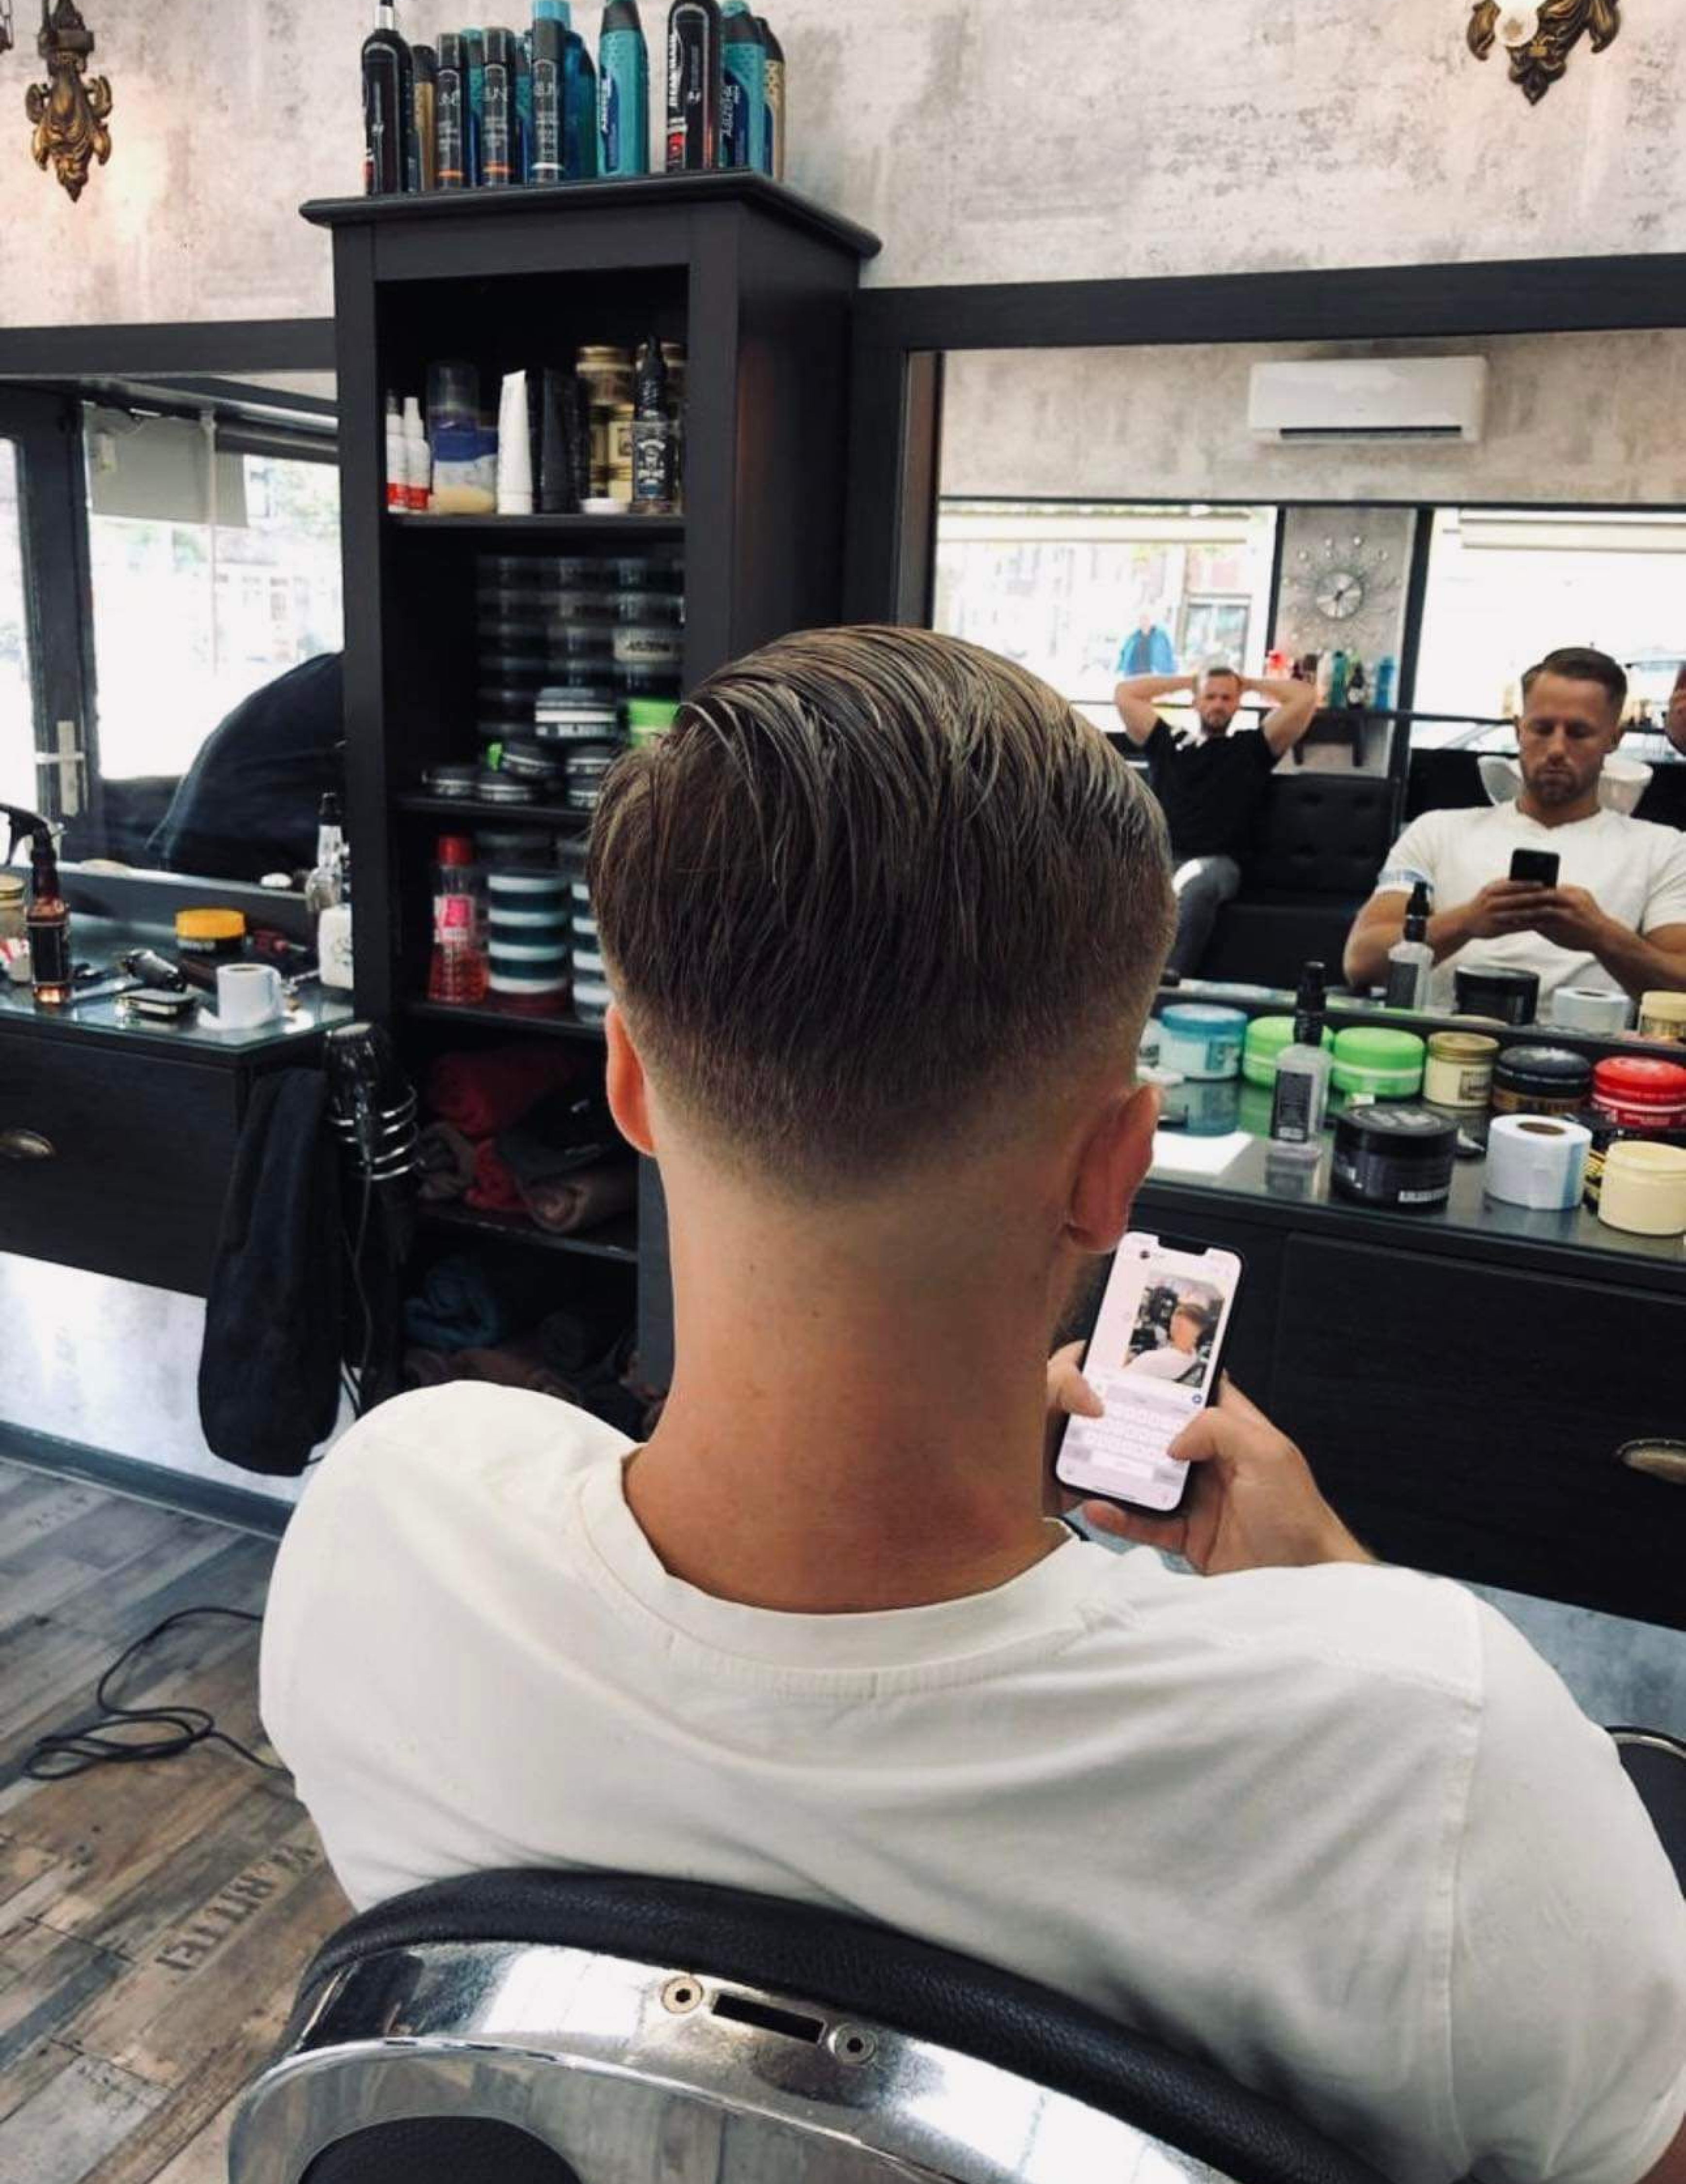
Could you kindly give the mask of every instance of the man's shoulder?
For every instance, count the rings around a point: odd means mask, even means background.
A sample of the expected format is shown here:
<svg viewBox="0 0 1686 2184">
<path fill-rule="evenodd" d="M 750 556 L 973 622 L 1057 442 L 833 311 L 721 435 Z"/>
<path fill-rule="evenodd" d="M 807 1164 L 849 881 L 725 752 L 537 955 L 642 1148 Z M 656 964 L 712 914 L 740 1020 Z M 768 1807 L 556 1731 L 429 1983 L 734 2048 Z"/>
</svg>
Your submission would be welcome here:
<svg viewBox="0 0 1686 2184">
<path fill-rule="evenodd" d="M 1605 814 L 1610 838 L 1620 844 L 1624 861 L 1630 858 L 1642 859 L 1653 872 L 1676 860 L 1686 861 L 1686 835 L 1679 829 L 1663 822 L 1642 819 L 1633 815 L 1611 811 Z"/>
</svg>

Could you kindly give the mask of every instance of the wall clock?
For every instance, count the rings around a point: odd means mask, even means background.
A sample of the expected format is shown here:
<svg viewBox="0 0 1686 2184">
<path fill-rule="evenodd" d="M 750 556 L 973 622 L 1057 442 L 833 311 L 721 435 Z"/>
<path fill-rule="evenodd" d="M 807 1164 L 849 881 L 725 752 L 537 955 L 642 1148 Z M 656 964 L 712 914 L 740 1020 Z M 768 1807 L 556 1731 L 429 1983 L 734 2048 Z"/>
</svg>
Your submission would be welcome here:
<svg viewBox="0 0 1686 2184">
<path fill-rule="evenodd" d="M 1362 533 L 1331 534 L 1290 550 L 1283 570 L 1281 625 L 1298 646 L 1316 649 L 1321 633 L 1379 612 L 1392 616 L 1400 582 L 1399 559 L 1390 547 L 1377 543 Z"/>
<path fill-rule="evenodd" d="M 1367 593 L 1364 577 L 1351 569 L 1333 569 L 1318 584 L 1314 604 L 1326 619 L 1338 621 L 1349 619 L 1361 609 Z"/>
</svg>

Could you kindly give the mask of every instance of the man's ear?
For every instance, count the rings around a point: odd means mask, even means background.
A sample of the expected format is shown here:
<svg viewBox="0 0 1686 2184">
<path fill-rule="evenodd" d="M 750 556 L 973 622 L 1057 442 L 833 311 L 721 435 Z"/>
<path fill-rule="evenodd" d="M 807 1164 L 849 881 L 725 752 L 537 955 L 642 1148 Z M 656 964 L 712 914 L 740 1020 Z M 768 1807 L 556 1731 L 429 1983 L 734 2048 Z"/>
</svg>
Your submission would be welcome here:
<svg viewBox="0 0 1686 2184">
<path fill-rule="evenodd" d="M 648 1079 L 629 1028 L 617 1005 L 610 1005 L 604 1024 L 608 1045 L 606 1091 L 610 1111 L 621 1135 L 638 1151 L 648 1156 L 654 1153 Z"/>
<path fill-rule="evenodd" d="M 1139 1086 L 1108 1105 L 1084 1146 L 1074 1179 L 1066 1223 L 1067 1234 L 1078 1249 L 1100 1256 L 1114 1250 L 1127 1228 L 1132 1201 L 1151 1164 L 1155 1134 L 1161 1098 L 1157 1086 Z"/>
</svg>

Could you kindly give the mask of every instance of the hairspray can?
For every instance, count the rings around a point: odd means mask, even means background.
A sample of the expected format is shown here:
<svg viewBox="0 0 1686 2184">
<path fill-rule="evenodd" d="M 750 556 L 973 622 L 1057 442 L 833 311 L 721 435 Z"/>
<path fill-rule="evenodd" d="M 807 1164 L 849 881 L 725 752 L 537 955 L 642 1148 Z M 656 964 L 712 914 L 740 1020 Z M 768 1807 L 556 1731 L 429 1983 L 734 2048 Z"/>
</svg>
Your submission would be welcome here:
<svg viewBox="0 0 1686 2184">
<path fill-rule="evenodd" d="M 535 184 L 555 184 L 564 178 L 564 64 L 567 31 L 555 18 L 537 16 L 532 25 L 532 86 L 533 131 L 531 178 Z"/>
<path fill-rule="evenodd" d="M 782 47 L 765 18 L 756 18 L 765 50 L 766 142 L 763 166 L 765 172 L 774 178 L 782 180 L 785 171 L 786 136 L 786 64 Z"/>
<path fill-rule="evenodd" d="M 722 75 L 721 14 L 716 0 L 674 0 L 669 14 L 666 120 L 666 165 L 669 171 L 707 170 L 718 164 Z"/>
<path fill-rule="evenodd" d="M 513 103 L 514 91 L 513 36 L 507 28 L 488 27 L 486 32 L 481 120 L 482 181 L 486 187 L 506 187 L 513 181 Z"/>
<path fill-rule="evenodd" d="M 364 176 L 366 193 L 385 195 L 402 192 L 414 187 L 414 98 L 411 51 L 398 31 L 394 0 L 377 0 L 376 26 L 364 42 L 361 56 L 364 121 Z"/>
<path fill-rule="evenodd" d="M 436 98 L 436 170 L 439 188 L 459 190 L 465 186 L 464 125 L 465 86 L 461 34 L 444 31 L 439 37 Z"/>
<path fill-rule="evenodd" d="M 721 31 L 723 79 L 721 107 L 720 163 L 723 167 L 760 170 L 765 126 L 765 49 L 747 0 L 722 0 Z"/>
<path fill-rule="evenodd" d="M 531 37 L 529 31 L 515 33 L 513 39 L 512 159 L 514 180 L 525 185 L 532 180 L 533 139 L 534 128 Z"/>
<path fill-rule="evenodd" d="M 479 187 L 484 181 L 484 158 L 482 134 L 485 78 L 485 33 L 476 27 L 462 31 L 464 63 L 465 114 L 464 132 L 465 177 L 468 187 Z"/>
<path fill-rule="evenodd" d="M 567 35 L 565 63 L 564 159 L 568 179 L 593 179 L 598 172 L 598 105 L 596 73 L 588 49 L 578 34 L 570 30 Z"/>
<path fill-rule="evenodd" d="M 598 104 L 599 174 L 614 178 L 645 175 L 648 170 L 648 54 L 636 0 L 609 0 L 603 14 L 598 56 Z"/>
<path fill-rule="evenodd" d="M 412 49 L 414 118 L 420 189 L 430 190 L 438 187 L 437 117 L 437 60 L 433 48 L 419 44 Z"/>
</svg>

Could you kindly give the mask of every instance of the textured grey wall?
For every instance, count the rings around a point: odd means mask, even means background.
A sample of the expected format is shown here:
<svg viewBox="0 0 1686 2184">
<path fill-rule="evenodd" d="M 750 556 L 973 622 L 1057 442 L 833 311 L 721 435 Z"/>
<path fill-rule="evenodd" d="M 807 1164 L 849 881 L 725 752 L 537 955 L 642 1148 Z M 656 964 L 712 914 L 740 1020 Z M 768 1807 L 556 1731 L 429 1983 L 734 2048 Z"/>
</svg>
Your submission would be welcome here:
<svg viewBox="0 0 1686 2184">
<path fill-rule="evenodd" d="M 952 494 L 1367 500 L 1416 498 L 1442 501 L 1686 502 L 1686 331 L 1600 336 L 1561 335 L 1431 343 L 1352 344 L 1339 354 L 1487 354 L 1491 364 L 1485 435 L 1480 445 L 1339 443 L 1279 445 L 1252 438 L 1247 426 L 1249 370 L 1258 360 L 1337 354 L 1327 345 L 955 353 L 945 365 L 943 490 Z"/>
<path fill-rule="evenodd" d="M 1670 0 L 1629 7 L 1620 41 L 1603 57 L 1581 52 L 1540 109 L 1531 112 L 1495 61 L 1477 64 L 1465 46 L 1466 0 L 1075 0 L 1034 14 L 1021 0 L 782 0 L 772 10 L 789 58 L 793 182 L 877 230 L 888 244 L 872 281 L 957 282 L 1686 248 L 1686 10 Z M 93 1 L 97 64 L 113 81 L 114 157 L 75 207 L 30 164 L 20 94 L 32 53 L 10 55 L 0 73 L 0 183 L 7 205 L 0 322 L 317 315 L 330 308 L 328 249 L 295 218 L 299 200 L 359 186 L 357 53 L 370 12 L 353 0 L 219 0 L 219 6 L 115 7 Z M 433 8 L 403 6 L 409 35 L 433 35 Z M 586 5 L 579 21 L 594 40 L 598 11 Z"/>
</svg>

